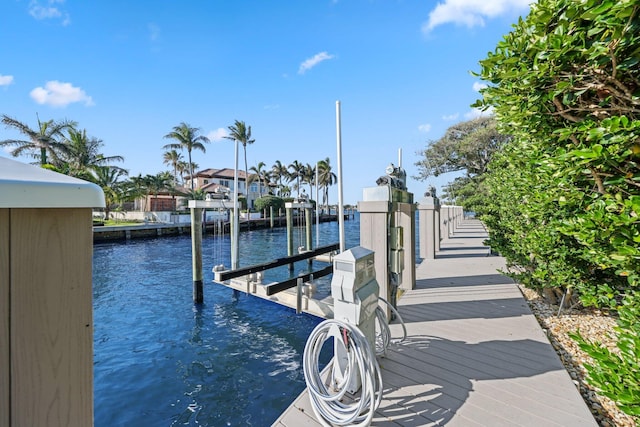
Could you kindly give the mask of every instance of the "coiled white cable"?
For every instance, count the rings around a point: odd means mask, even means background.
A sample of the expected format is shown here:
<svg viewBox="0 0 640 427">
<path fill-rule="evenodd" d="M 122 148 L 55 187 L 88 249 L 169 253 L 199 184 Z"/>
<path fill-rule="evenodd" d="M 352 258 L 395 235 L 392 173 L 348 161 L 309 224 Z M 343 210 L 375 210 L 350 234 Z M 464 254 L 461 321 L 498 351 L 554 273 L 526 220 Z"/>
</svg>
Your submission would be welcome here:
<svg viewBox="0 0 640 427">
<path fill-rule="evenodd" d="M 324 426 L 369 426 L 373 416 L 380 403 L 382 396 L 382 376 L 374 352 L 366 338 L 356 326 L 333 319 L 329 319 L 322 322 L 312 331 L 305 346 L 303 360 L 303 370 L 313 410 L 320 423 Z M 337 375 L 338 366 L 335 355 L 332 361 L 330 389 L 323 380 L 319 371 L 319 356 L 324 343 L 329 337 L 334 337 L 335 343 L 340 343 L 345 347 L 348 360 L 345 371 Z M 360 398 L 349 404 L 341 401 L 347 390 L 347 386 L 357 371 L 359 373 L 362 385 Z"/>
</svg>

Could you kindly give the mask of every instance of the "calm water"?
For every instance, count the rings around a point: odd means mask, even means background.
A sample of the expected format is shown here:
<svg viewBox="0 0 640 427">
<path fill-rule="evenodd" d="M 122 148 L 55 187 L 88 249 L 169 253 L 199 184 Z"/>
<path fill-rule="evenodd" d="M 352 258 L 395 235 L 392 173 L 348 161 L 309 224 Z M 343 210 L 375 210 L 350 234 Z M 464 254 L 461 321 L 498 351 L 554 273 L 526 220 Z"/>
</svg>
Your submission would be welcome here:
<svg viewBox="0 0 640 427">
<path fill-rule="evenodd" d="M 189 236 L 171 237 L 94 245 L 94 376 L 95 426 L 269 426 L 305 387 L 301 366 L 303 348 L 309 333 L 322 320 L 308 315 L 296 315 L 294 311 L 258 298 L 235 293 L 223 286 L 212 283 L 211 265 L 223 263 L 230 266 L 228 237 L 207 235 L 203 240 L 203 262 L 205 273 L 204 305 L 194 306 L 192 301 L 191 244 Z M 286 256 L 286 229 L 280 228 L 240 233 L 240 265 L 245 266 Z M 338 223 L 320 224 L 320 246 L 338 242 Z M 345 222 L 346 247 L 359 245 L 359 223 L 357 219 Z M 280 280 L 289 276 L 286 268 L 266 276 L 265 280 Z M 304 238 L 304 230 L 295 230 L 293 243 L 298 247 Z M 296 274 L 307 269 L 305 261 L 296 264 Z"/>
</svg>

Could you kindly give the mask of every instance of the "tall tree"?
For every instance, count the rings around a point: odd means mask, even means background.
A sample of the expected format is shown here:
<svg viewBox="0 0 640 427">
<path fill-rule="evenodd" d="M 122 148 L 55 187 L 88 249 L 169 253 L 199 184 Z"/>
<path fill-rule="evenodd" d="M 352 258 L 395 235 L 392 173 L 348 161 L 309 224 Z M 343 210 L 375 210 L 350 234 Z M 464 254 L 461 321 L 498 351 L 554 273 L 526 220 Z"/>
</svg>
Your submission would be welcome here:
<svg viewBox="0 0 640 427">
<path fill-rule="evenodd" d="M 319 161 L 317 165 L 318 171 L 318 175 L 319 185 L 323 190 L 323 205 L 328 206 L 329 202 L 329 187 L 337 182 L 337 176 L 332 170 L 329 156 L 323 160 Z"/>
<path fill-rule="evenodd" d="M 230 134 L 224 138 L 232 140 L 237 141 L 242 144 L 244 156 L 245 172 L 246 182 L 247 188 L 246 190 L 248 194 L 248 166 L 247 161 L 246 146 L 254 143 L 256 140 L 251 138 L 251 126 L 246 126 L 244 121 L 235 120 L 235 124 L 228 127 Z"/>
<path fill-rule="evenodd" d="M 166 152 L 163 155 L 163 163 L 167 165 L 172 167 L 174 172 L 174 181 L 175 185 L 178 185 L 178 166 L 182 159 L 182 155 L 174 149 Z"/>
<path fill-rule="evenodd" d="M 32 129 L 28 125 L 6 115 L 2 115 L 2 123 L 8 128 L 12 128 L 28 138 L 28 140 L 11 139 L 0 141 L 0 147 L 5 146 L 16 146 L 10 153 L 15 157 L 25 154 L 40 160 L 40 164 L 44 165 L 49 163 L 47 156 L 51 157 L 51 161 L 56 161 L 60 155 L 66 152 L 66 146 L 62 140 L 64 131 L 77 126 L 76 122 L 64 120 L 58 122 L 51 120 L 42 122 L 37 115 L 38 125 L 37 129 Z"/>
<path fill-rule="evenodd" d="M 495 117 L 481 117 L 471 120 L 458 123 L 448 128 L 441 139 L 429 142 L 427 148 L 418 153 L 423 158 L 414 164 L 418 167 L 419 174 L 416 178 L 422 180 L 426 179 L 430 176 L 437 176 L 448 172 L 465 171 L 469 177 L 480 174 L 485 172 L 493 154 L 509 140 L 511 136 L 498 132 Z"/>
<path fill-rule="evenodd" d="M 311 200 L 313 192 L 313 188 L 315 181 L 316 167 L 308 163 L 303 167 L 301 177 L 303 182 L 309 185 L 309 197 Z"/>
<path fill-rule="evenodd" d="M 282 180 L 288 178 L 288 171 L 287 166 L 282 164 L 280 160 L 276 160 L 276 161 L 272 167 L 271 172 L 272 170 L 272 175 L 277 182 L 278 188 L 278 195 L 282 197 L 282 189 L 283 187 Z"/>
<path fill-rule="evenodd" d="M 288 176 L 289 182 L 296 180 L 295 189 L 299 196 L 300 190 L 300 180 L 302 177 L 304 167 L 305 166 L 296 160 L 287 166 L 290 171 Z"/>
<path fill-rule="evenodd" d="M 189 173 L 190 167 L 189 163 L 186 161 L 180 160 L 182 161 L 178 161 L 176 167 L 177 167 L 177 171 L 181 179 L 181 184 L 184 185 L 184 179 L 185 175 Z"/>
<path fill-rule="evenodd" d="M 205 153 L 206 151 L 205 144 L 210 142 L 209 138 L 200 134 L 201 128 L 192 127 L 188 124 L 182 121 L 179 125 L 175 126 L 171 132 L 164 136 L 165 139 L 172 139 L 178 142 L 167 144 L 162 149 L 171 150 L 186 150 L 188 154 L 189 170 L 191 178 L 191 190 L 194 190 L 194 174 L 192 158 L 192 150 L 199 150 Z"/>
<path fill-rule="evenodd" d="M 256 166 L 251 166 L 250 170 L 255 178 L 258 182 L 259 186 L 259 196 L 262 197 L 262 185 L 264 182 L 265 186 L 268 182 L 268 178 L 267 171 L 263 168 L 267 165 L 263 162 L 259 162 Z"/>
</svg>

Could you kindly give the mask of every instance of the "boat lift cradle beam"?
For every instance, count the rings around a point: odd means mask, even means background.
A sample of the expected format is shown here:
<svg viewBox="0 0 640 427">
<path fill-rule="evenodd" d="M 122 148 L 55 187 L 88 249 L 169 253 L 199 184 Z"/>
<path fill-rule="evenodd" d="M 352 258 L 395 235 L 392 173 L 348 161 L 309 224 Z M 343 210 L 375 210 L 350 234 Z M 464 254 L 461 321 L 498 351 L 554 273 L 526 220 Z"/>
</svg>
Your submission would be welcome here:
<svg viewBox="0 0 640 427">
<path fill-rule="evenodd" d="M 241 277 L 271 269 L 296 262 L 316 257 L 316 256 L 335 251 L 339 249 L 339 244 L 337 243 L 317 248 L 310 251 L 306 251 L 300 254 L 279 258 L 269 262 L 236 269 L 234 270 L 216 271 L 214 275 L 214 282 L 221 283 L 236 278 Z M 267 288 L 267 295 L 272 295 L 283 290 L 296 286 L 298 277 L 281 282 L 277 282 L 266 286 Z M 306 281 L 312 277 L 317 278 L 325 276 L 332 273 L 332 265 L 311 273 L 299 277 Z"/>
</svg>

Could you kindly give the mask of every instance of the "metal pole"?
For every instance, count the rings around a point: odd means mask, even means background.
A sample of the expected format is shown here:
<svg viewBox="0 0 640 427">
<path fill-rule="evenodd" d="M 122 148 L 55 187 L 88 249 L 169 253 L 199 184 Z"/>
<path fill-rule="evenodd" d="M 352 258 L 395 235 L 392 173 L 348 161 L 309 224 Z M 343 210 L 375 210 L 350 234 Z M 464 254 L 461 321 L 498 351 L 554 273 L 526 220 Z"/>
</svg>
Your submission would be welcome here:
<svg viewBox="0 0 640 427">
<path fill-rule="evenodd" d="M 306 233 L 305 238 L 306 242 L 306 250 L 312 250 L 312 208 L 305 208 L 305 225 Z"/>
<path fill-rule="evenodd" d="M 296 314 L 301 314 L 302 312 L 302 302 L 303 286 L 303 282 L 302 278 L 298 278 L 296 283 L 297 283 L 296 305 Z"/>
<path fill-rule="evenodd" d="M 238 165 L 238 141 L 234 139 L 235 145 L 235 158 L 234 181 L 234 215 L 232 225 L 233 232 L 231 238 L 231 269 L 234 270 L 238 268 L 239 262 L 239 247 L 238 243 L 239 237 L 239 194 Z M 245 182 L 246 184 L 246 177 Z"/>
<path fill-rule="evenodd" d="M 293 226 L 292 207 L 286 207 L 286 217 L 287 251 L 287 255 L 292 257 L 293 253 Z M 294 266 L 292 262 L 289 266 L 289 270 L 292 271 L 294 270 Z"/>
<path fill-rule="evenodd" d="M 319 162 L 317 162 L 316 167 L 316 203 L 315 207 L 316 225 L 316 247 L 319 247 L 319 203 Z"/>
<path fill-rule="evenodd" d="M 336 107 L 337 153 L 338 181 L 338 209 L 339 237 L 340 252 L 345 252 L 345 242 L 344 219 L 343 208 L 344 210 L 343 199 L 343 185 L 342 162 L 341 133 L 341 106 L 340 101 L 336 101 Z"/>
</svg>

